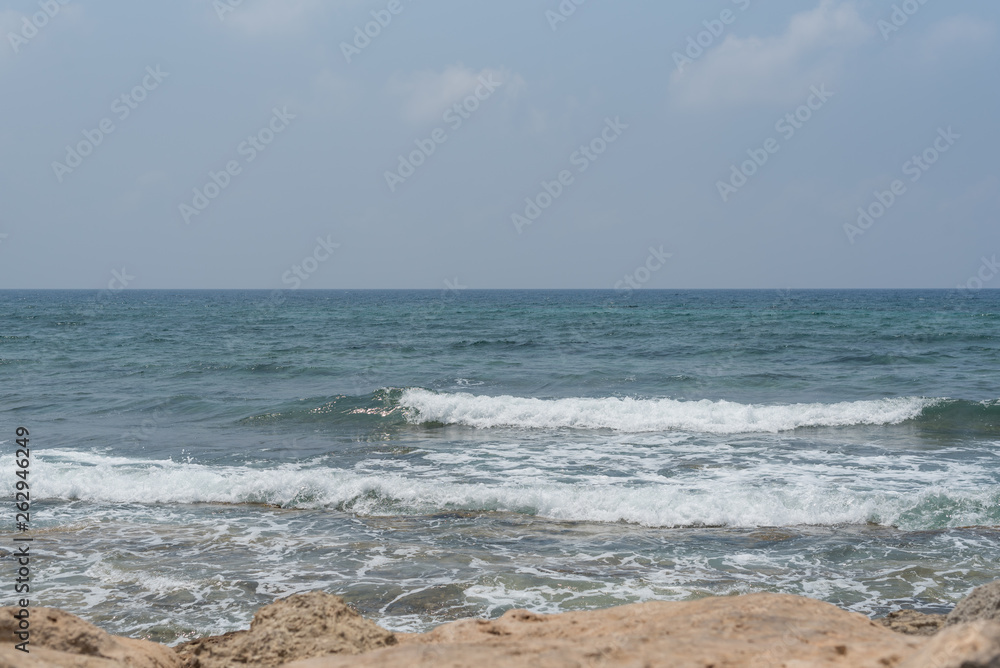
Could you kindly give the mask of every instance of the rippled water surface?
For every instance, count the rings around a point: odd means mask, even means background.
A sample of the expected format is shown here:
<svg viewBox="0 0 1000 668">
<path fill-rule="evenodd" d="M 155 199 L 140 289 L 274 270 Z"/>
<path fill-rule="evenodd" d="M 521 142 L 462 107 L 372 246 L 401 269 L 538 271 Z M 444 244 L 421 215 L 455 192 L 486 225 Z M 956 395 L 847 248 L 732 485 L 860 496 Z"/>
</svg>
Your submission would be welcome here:
<svg viewBox="0 0 1000 668">
<path fill-rule="evenodd" d="M 255 609 L 282 595 L 319 588 L 343 595 L 368 616 L 393 629 L 421 630 L 446 620 L 524 607 L 543 612 L 766 590 L 808 595 L 872 615 L 905 605 L 929 611 L 945 610 L 972 587 L 1000 576 L 1000 294 L 904 291 L 842 292 L 460 292 L 127 292 L 112 296 L 81 292 L 0 292 L 0 469 L 13 492 L 13 436 L 17 425 L 31 429 L 37 602 L 75 611 L 111 630 L 167 641 L 246 627 Z"/>
</svg>

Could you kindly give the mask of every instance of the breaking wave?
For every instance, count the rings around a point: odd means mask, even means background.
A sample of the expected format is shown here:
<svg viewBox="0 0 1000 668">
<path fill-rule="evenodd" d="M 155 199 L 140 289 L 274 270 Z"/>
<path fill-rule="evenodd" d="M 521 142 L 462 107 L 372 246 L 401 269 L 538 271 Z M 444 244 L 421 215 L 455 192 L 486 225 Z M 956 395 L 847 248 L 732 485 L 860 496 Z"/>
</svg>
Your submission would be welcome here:
<svg viewBox="0 0 1000 668">
<path fill-rule="evenodd" d="M 940 403 L 944 400 L 912 397 L 833 403 L 809 403 L 778 405 L 759 405 L 707 400 L 687 401 L 668 399 L 594 398 L 537 399 L 508 396 L 480 396 L 463 393 L 440 393 L 422 389 L 406 389 L 399 400 L 411 423 L 433 422 L 487 428 L 497 427 L 607 429 L 624 432 L 685 431 L 721 434 L 746 433 L 773 433 L 807 427 L 826 427 L 896 424 L 919 417 L 924 410 Z"/>
</svg>

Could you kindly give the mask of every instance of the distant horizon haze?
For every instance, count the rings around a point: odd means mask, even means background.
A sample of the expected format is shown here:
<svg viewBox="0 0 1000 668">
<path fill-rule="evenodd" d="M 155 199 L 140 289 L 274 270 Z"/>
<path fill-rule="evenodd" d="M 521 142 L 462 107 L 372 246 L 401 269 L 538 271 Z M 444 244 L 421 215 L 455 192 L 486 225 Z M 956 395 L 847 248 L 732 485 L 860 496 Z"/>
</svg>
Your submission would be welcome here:
<svg viewBox="0 0 1000 668">
<path fill-rule="evenodd" d="M 958 3 L 885 0 L 715 0 L 706 3 L 610 2 L 411 2 L 407 0 L 200 0 L 170 4 L 0 0 L 0 115 L 0 203 L 0 288 L 165 289 L 447 289 L 447 284 L 494 289 L 940 288 L 994 289 L 1000 272 L 1000 92 L 991 84 L 1000 68 L 1000 5 L 982 0 Z"/>
</svg>

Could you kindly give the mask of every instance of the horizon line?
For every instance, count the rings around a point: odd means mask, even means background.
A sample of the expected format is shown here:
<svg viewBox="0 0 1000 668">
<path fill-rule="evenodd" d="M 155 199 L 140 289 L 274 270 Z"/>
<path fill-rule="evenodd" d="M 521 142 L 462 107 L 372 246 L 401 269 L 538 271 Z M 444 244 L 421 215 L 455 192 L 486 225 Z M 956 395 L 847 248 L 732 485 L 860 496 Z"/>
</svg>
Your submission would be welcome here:
<svg viewBox="0 0 1000 668">
<path fill-rule="evenodd" d="M 758 291 L 818 291 L 928 291 L 941 292 L 956 291 L 975 292 L 1000 290 L 1000 286 L 971 289 L 963 286 L 950 288 L 934 287 L 828 287 L 818 288 L 776 287 L 734 288 L 643 288 L 631 290 L 608 288 L 475 288 L 468 287 L 454 288 L 447 287 L 421 288 L 222 288 L 121 288 L 117 289 L 101 288 L 0 288 L 0 293 L 7 292 L 108 292 L 116 294 L 124 293 L 157 292 L 280 292 L 284 293 L 325 292 L 479 292 L 605 292 L 627 296 L 643 292 L 699 292 L 722 291 L 753 292 Z"/>
</svg>

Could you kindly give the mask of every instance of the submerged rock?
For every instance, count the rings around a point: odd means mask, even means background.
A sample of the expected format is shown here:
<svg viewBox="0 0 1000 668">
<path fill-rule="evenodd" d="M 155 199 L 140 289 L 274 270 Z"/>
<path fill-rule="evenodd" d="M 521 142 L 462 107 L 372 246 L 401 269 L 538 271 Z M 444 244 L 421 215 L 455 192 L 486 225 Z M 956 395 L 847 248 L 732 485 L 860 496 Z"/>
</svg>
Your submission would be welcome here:
<svg viewBox="0 0 1000 668">
<path fill-rule="evenodd" d="M 184 659 L 184 668 L 230 668 L 234 666 L 251 666 L 255 668 L 272 668 L 294 660 L 327 655 L 353 655 L 393 645 L 397 642 L 394 634 L 365 619 L 346 605 L 340 597 L 317 591 L 304 594 L 297 594 L 263 607 L 255 614 L 249 631 L 239 631 L 192 641 L 178 646 L 175 651 Z"/>
<path fill-rule="evenodd" d="M 385 613 L 390 615 L 425 614 L 461 606 L 465 603 L 464 586 L 451 584 L 433 586 L 400 597 L 392 603 L 385 607 Z"/>
<path fill-rule="evenodd" d="M 1000 623 L 1000 580 L 976 588 L 954 608 L 947 618 L 947 626 L 981 620 L 992 620 Z"/>
</svg>

